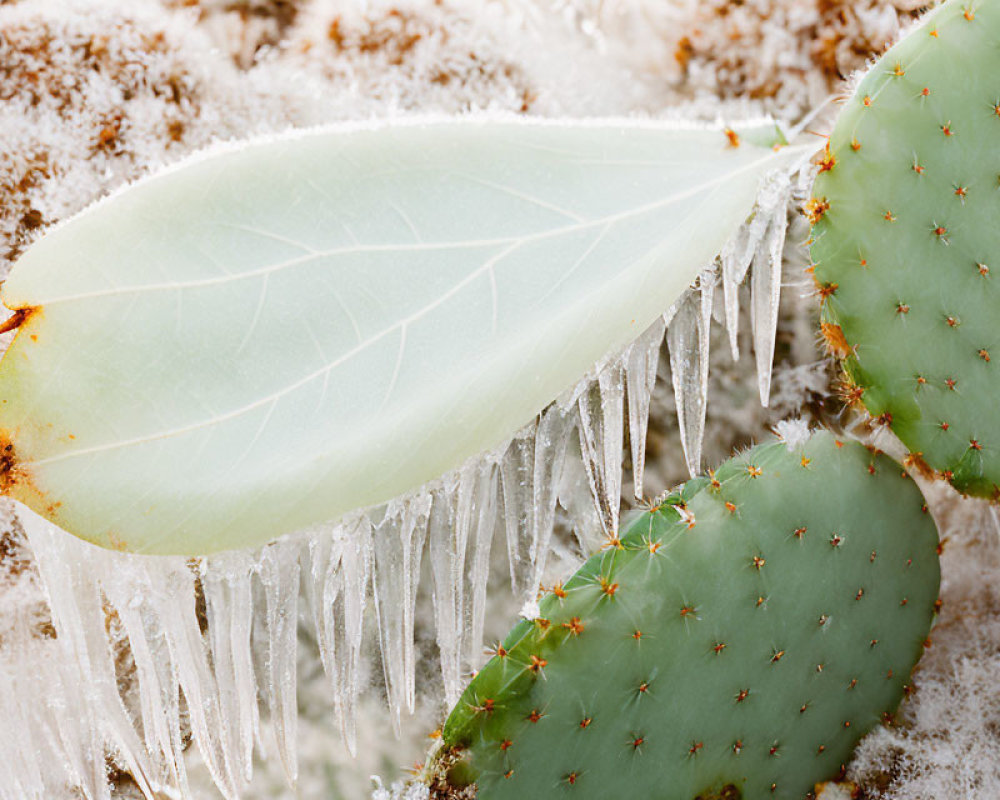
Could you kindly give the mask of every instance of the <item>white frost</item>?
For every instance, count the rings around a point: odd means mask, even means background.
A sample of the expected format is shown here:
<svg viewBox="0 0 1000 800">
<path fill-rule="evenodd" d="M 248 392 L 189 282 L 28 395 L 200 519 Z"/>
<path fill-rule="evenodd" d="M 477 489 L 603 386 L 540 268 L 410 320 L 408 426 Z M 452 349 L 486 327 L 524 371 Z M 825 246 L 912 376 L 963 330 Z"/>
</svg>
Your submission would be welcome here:
<svg viewBox="0 0 1000 800">
<path fill-rule="evenodd" d="M 775 434 L 785 443 L 787 448 L 792 451 L 799 447 L 807 441 L 812 434 L 807 420 L 799 418 L 778 421 L 775 426 Z"/>
</svg>

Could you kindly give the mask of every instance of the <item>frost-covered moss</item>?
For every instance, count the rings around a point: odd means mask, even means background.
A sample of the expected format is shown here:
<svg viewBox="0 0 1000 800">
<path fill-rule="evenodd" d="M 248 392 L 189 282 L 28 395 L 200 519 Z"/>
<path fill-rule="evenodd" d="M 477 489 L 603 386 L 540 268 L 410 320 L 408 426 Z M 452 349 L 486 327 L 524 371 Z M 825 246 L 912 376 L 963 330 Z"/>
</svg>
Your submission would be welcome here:
<svg viewBox="0 0 1000 800">
<path fill-rule="evenodd" d="M 840 90 L 841 81 L 881 52 L 899 35 L 900 29 L 931 3 L 921 0 L 712 0 L 694 3 L 617 0 L 597 3 L 580 0 L 572 5 L 588 9 L 588 17 L 612 49 L 618 49 L 639 74 L 659 76 L 676 96 L 721 98 L 756 104 L 783 119 L 797 119 Z"/>
<path fill-rule="evenodd" d="M 245 135 L 249 129 L 267 127 L 267 111 L 237 82 L 235 70 L 211 50 L 209 40 L 182 20 L 151 5 L 70 3 L 63 5 L 23 2 L 0 8 L 0 136 L 0 267 L 4 270 L 31 237 L 120 184 L 217 139 Z"/>
</svg>

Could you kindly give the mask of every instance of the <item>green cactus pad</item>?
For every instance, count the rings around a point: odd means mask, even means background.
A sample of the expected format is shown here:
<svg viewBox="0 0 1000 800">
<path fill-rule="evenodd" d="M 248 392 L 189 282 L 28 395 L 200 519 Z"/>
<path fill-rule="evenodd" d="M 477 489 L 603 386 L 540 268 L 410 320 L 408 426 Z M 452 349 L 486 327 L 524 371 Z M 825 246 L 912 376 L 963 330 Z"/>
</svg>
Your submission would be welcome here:
<svg viewBox="0 0 1000 800">
<path fill-rule="evenodd" d="M 1000 478 L 1000 356 L 1000 80 L 1000 3 L 950 1 L 933 13 L 875 64 L 840 112 L 808 209 L 814 222 L 812 256 L 823 307 L 824 334 L 833 351 L 844 359 L 847 395 L 890 426 L 910 450 L 962 492 L 997 497 Z"/>
<path fill-rule="evenodd" d="M 621 537 L 540 601 L 540 619 L 519 623 L 467 689 L 444 727 L 439 765 L 446 765 L 453 785 L 476 782 L 478 800 L 552 798 L 646 800 L 804 798 L 817 782 L 835 776 L 861 736 L 898 705 L 933 618 L 939 583 L 936 531 L 918 490 L 895 463 L 854 443 L 842 444 L 825 432 L 792 447 L 780 442 L 758 446 L 726 463 L 712 476 L 694 479 L 627 528 Z"/>
</svg>

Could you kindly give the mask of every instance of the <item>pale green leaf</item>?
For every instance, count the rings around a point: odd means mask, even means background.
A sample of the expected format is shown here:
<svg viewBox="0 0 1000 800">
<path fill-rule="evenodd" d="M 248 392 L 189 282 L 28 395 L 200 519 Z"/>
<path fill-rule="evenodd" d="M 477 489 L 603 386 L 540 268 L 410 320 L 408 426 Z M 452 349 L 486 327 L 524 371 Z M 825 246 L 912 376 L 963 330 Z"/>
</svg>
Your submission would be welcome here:
<svg viewBox="0 0 1000 800">
<path fill-rule="evenodd" d="M 76 535 L 103 545 L 157 553 L 200 553 L 253 544 L 407 492 L 504 440 L 577 380 L 603 355 L 627 344 L 674 301 L 750 213 L 761 176 L 802 156 L 797 150 L 731 143 L 721 130 L 690 130 L 621 121 L 584 124 L 465 120 L 319 130 L 216 152 L 139 182 L 54 229 L 21 257 L 3 288 L 3 301 L 27 315 L 0 367 L 0 425 L 14 447 L 6 491 Z"/>
</svg>

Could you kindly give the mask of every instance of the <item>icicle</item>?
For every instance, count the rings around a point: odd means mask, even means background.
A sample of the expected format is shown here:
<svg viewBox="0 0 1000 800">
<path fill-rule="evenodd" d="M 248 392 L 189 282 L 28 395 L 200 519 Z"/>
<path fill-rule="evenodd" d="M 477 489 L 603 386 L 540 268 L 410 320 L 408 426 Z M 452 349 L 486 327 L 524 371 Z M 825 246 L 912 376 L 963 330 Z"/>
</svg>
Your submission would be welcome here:
<svg viewBox="0 0 1000 800">
<path fill-rule="evenodd" d="M 183 752 L 184 746 L 180 723 L 180 687 L 159 616 L 152 608 L 153 590 L 151 579 L 139 560 L 122 558 L 116 580 L 107 582 L 103 589 L 109 601 L 116 610 L 127 636 L 138 678 L 141 716 L 147 751 L 161 756 L 160 780 L 188 791 Z"/>
<path fill-rule="evenodd" d="M 701 453 L 707 403 L 707 385 L 708 377 L 711 312 L 714 294 L 715 276 L 713 271 L 707 270 L 701 274 L 701 292 L 690 291 L 685 295 L 667 332 L 672 378 L 679 428 L 687 467 L 693 477 L 701 471 Z"/>
<path fill-rule="evenodd" d="M 617 534 L 619 518 L 621 478 L 621 461 L 623 442 L 623 400 L 624 390 L 623 367 L 621 360 L 616 360 L 600 371 L 597 381 L 580 396 L 578 407 L 581 451 L 584 464 L 605 535 L 611 538 Z"/>
<path fill-rule="evenodd" d="M 0 670 L 0 742 L 5 757 L 0 760 L 0 797 L 21 798 L 52 796 L 47 793 L 40 756 L 44 751 L 35 726 L 40 727 L 38 717 L 41 710 L 29 707 L 34 697 L 59 695 L 61 687 L 44 686 L 38 682 L 39 672 L 49 675 L 48 665 L 35 664 L 31 675 L 19 674 L 17 663 L 2 663 Z M 13 647 L 24 648 L 28 643 L 4 641 L 4 647 L 8 656 Z M 38 694 L 25 692 L 25 688 L 36 690 Z"/>
<path fill-rule="evenodd" d="M 266 695 L 279 756 L 290 784 L 294 786 L 298 771 L 296 740 L 297 722 L 296 681 L 297 626 L 300 571 L 299 560 L 300 542 L 294 539 L 277 542 L 265 548 L 262 554 L 259 575 L 266 601 L 267 665 Z"/>
<path fill-rule="evenodd" d="M 645 450 L 651 394 L 656 380 L 660 351 L 664 339 L 665 321 L 661 316 L 636 341 L 629 350 L 626 357 L 625 370 L 628 399 L 628 417 L 633 477 L 633 493 L 636 500 L 641 500 L 645 465 Z"/>
<path fill-rule="evenodd" d="M 401 540 L 405 545 L 403 552 L 403 650 L 404 672 L 404 696 L 408 712 L 413 713 L 415 709 L 415 681 L 416 657 L 414 639 L 416 602 L 421 570 L 421 558 L 425 543 L 432 499 L 430 493 L 423 493 L 407 501 L 404 513 Z"/>
<path fill-rule="evenodd" d="M 532 505 L 530 558 L 532 565 L 532 586 L 537 588 L 541 584 L 550 548 L 559 482 L 568 444 L 575 422 L 572 412 L 555 403 L 544 411 L 536 427 L 532 484 L 533 500 Z"/>
<path fill-rule="evenodd" d="M 520 432 L 510 444 L 501 462 L 504 509 L 503 513 L 511 571 L 512 588 L 516 597 L 528 603 L 534 600 L 544 571 L 553 524 L 559 475 L 574 422 L 571 402 L 557 402 L 550 405 L 535 421 Z"/>
<path fill-rule="evenodd" d="M 415 677 L 414 620 L 416 595 L 431 499 L 428 493 L 390 505 L 373 536 L 374 552 L 373 590 L 379 639 L 391 719 L 397 736 L 401 735 L 400 716 L 403 703 L 411 714 L 415 706 Z"/>
<path fill-rule="evenodd" d="M 486 458 L 477 465 L 475 477 L 475 497 L 473 506 L 474 524 L 470 535 L 469 550 L 469 568 L 466 573 L 467 589 L 466 617 L 467 643 L 466 663 L 473 669 L 480 667 L 482 659 L 482 649 L 486 607 L 486 594 L 490 568 L 490 556 L 496 523 L 499 471 L 496 462 L 491 458 Z"/>
<path fill-rule="evenodd" d="M 402 535 L 402 506 L 394 505 L 387 509 L 383 518 L 375 527 L 373 538 L 373 595 L 381 656 L 391 721 L 397 738 L 401 736 L 400 715 L 405 693 L 404 626 L 404 610 L 406 606 L 404 554 L 409 548 Z"/>
<path fill-rule="evenodd" d="M 761 403 L 766 407 L 769 402 L 772 367 L 779 306 L 782 269 L 782 257 L 787 221 L 786 205 L 789 180 L 787 176 L 774 176 L 767 187 L 761 191 L 759 218 L 766 227 L 756 246 L 751 283 L 751 316 L 755 357 Z"/>
<path fill-rule="evenodd" d="M 334 606 L 343 588 L 343 577 L 340 566 L 345 540 L 342 530 L 338 526 L 329 528 L 315 528 L 309 532 L 308 563 L 305 578 L 305 595 L 311 611 L 320 659 L 332 689 L 334 709 L 343 733 L 345 729 L 345 713 L 339 691 L 338 656 L 337 645 L 335 630 Z M 345 737 L 345 743 L 351 751 L 351 746 Z"/>
<path fill-rule="evenodd" d="M 511 578 L 512 591 L 519 600 L 533 600 L 538 585 L 533 584 L 534 571 L 531 562 L 531 540 L 533 524 L 533 485 L 535 437 L 537 423 L 532 423 L 512 440 L 501 462 L 503 513 Z"/>
<path fill-rule="evenodd" d="M 323 533 L 315 533 L 310 543 L 308 595 L 312 606 L 321 659 L 332 686 L 335 707 L 345 742 L 352 756 L 357 752 L 356 709 L 360 685 L 359 678 L 364 616 L 372 564 L 372 527 L 368 517 L 362 515 L 341 523 Z"/>
<path fill-rule="evenodd" d="M 710 328 L 714 303 L 715 291 L 719 276 L 714 267 L 710 267 L 703 271 L 699 279 L 700 308 L 699 343 L 699 351 L 703 364 L 704 373 L 702 378 L 703 390 L 703 405 L 707 406 L 707 387 L 710 347 Z"/>
<path fill-rule="evenodd" d="M 463 677 L 461 659 L 463 651 L 464 615 L 465 560 L 471 522 L 474 490 L 473 482 L 466 474 L 445 481 L 444 486 L 434 493 L 428 532 L 430 562 L 433 581 L 434 612 L 446 704 L 450 706 L 457 702 L 463 687 Z"/>
<path fill-rule="evenodd" d="M 33 515 L 23 517 L 24 527 L 34 548 L 39 572 L 48 589 L 50 610 L 60 652 L 56 670 L 58 675 L 57 686 L 64 686 L 67 670 L 79 673 L 79 696 L 74 697 L 62 691 L 60 700 L 69 700 L 63 713 L 57 717 L 55 734 L 62 755 L 67 778 L 81 790 L 85 797 L 102 800 L 109 797 L 106 776 L 96 774 L 95 759 L 103 773 L 104 757 L 99 736 L 92 735 L 100 721 L 91 717 L 96 686 L 92 665 L 92 654 L 88 652 L 88 633 L 82 626 L 87 623 L 95 625 L 103 636 L 103 620 L 96 591 L 90 591 L 77 580 L 77 570 L 82 571 L 80 562 L 55 541 L 56 532 L 44 521 Z M 81 553 L 85 561 L 87 553 Z"/>
<path fill-rule="evenodd" d="M 113 612 L 105 607 L 98 585 L 90 575 L 116 573 L 121 557 L 77 540 L 72 540 L 32 513 L 26 512 L 21 518 L 34 550 L 40 575 L 47 589 L 52 620 L 57 633 L 56 645 L 60 652 L 55 668 L 57 674 L 48 696 L 62 705 L 55 719 L 57 736 L 68 774 L 86 797 L 99 800 L 110 797 L 105 766 L 106 751 L 115 753 L 121 764 L 132 773 L 142 791 L 153 793 L 148 776 L 155 771 L 121 700 L 106 626 L 115 627 Z"/>
<path fill-rule="evenodd" d="M 682 294 L 681 298 L 678 298 L 662 316 L 662 318 L 665 328 L 668 328 L 675 316 L 680 303 L 684 298 Z"/>
<path fill-rule="evenodd" d="M 237 796 L 226 740 L 222 734 L 223 728 L 217 684 L 209 666 L 208 653 L 195 610 L 195 576 L 190 568 L 170 570 L 151 568 L 151 599 L 156 613 L 162 625 L 173 663 L 186 701 L 193 738 L 212 777 L 220 791 L 226 797 Z"/>
<path fill-rule="evenodd" d="M 739 287 L 745 277 L 751 263 L 755 249 L 755 242 L 751 239 L 749 225 L 743 225 L 727 243 L 720 255 L 726 324 L 733 361 L 739 361 L 739 346 L 738 342 L 739 324 Z"/>
<path fill-rule="evenodd" d="M 212 660 L 220 695 L 219 699 L 229 752 L 234 764 L 234 775 L 246 785 L 252 779 L 254 739 L 259 737 L 259 715 L 251 639 L 253 606 L 251 588 L 254 559 L 249 553 L 234 551 L 204 561 L 201 566 L 201 579 L 206 602 L 207 629 Z"/>
<path fill-rule="evenodd" d="M 987 505 L 985 514 L 987 522 L 986 526 L 993 536 L 987 542 L 995 547 L 1000 541 L 1000 509 L 991 503 Z"/>
<path fill-rule="evenodd" d="M 573 532 L 579 544 L 581 554 L 586 557 L 597 551 L 607 538 L 593 497 L 588 476 L 583 464 L 579 437 L 571 437 L 559 487 L 559 504 L 568 514 Z"/>
</svg>

